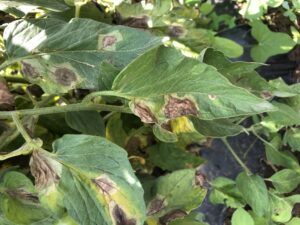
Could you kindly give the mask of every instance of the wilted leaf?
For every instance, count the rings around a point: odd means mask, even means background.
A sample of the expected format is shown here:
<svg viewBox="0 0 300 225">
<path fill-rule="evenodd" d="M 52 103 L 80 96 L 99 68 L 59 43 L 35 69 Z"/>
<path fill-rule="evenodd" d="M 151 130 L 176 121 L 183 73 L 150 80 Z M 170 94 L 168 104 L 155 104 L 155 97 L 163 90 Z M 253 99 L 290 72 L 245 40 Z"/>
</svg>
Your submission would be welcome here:
<svg viewBox="0 0 300 225">
<path fill-rule="evenodd" d="M 200 165 L 203 161 L 200 157 L 188 152 L 184 149 L 181 149 L 177 146 L 175 144 L 159 143 L 159 144 L 152 146 L 147 149 L 147 153 L 149 154 L 149 158 L 148 159 L 152 164 L 161 168 L 165 170 L 171 171 L 188 168 L 194 168 Z"/>
<path fill-rule="evenodd" d="M 160 39 L 144 31 L 121 26 L 113 26 L 87 19 L 73 19 L 68 23 L 60 20 L 47 18 L 49 19 L 20 20 L 10 23 L 4 32 L 4 38 L 7 51 L 8 62 L 15 62 L 17 61 L 22 63 L 22 72 L 30 81 L 39 85 L 48 93 L 65 92 L 73 88 L 83 88 L 103 90 L 107 87 L 107 71 L 103 70 L 102 62 L 111 64 L 117 69 L 121 69 L 129 63 L 135 58 L 153 46 L 160 44 Z"/>
<path fill-rule="evenodd" d="M 69 216 L 75 220 L 78 224 L 105 224 L 109 225 L 114 224 L 119 225 L 123 224 L 130 225 L 143 224 L 145 217 L 145 209 L 143 197 L 143 190 L 139 182 L 135 176 L 129 163 L 126 152 L 119 147 L 100 137 L 84 135 L 66 135 L 53 143 L 54 153 L 49 153 L 43 150 L 35 151 L 32 156 L 31 161 L 31 171 L 35 178 L 37 187 L 39 188 L 43 202 L 47 204 L 53 210 L 59 207 L 64 207 Z"/>
<path fill-rule="evenodd" d="M 251 49 L 251 55 L 254 60 L 258 62 L 264 62 L 271 56 L 279 54 L 285 53 L 291 50 L 296 44 L 293 40 L 288 34 L 277 32 L 273 32 L 269 30 L 269 28 L 260 21 L 255 21 L 251 23 L 252 29 L 251 33 L 253 37 L 257 40 L 259 44 L 255 46 Z"/>
<path fill-rule="evenodd" d="M 171 119 L 187 115 L 195 116 L 201 119 L 207 120 L 253 114 L 266 111 L 274 110 L 274 107 L 269 103 L 253 95 L 241 88 L 234 86 L 212 67 L 193 59 L 185 57 L 175 50 L 170 48 L 160 47 L 147 52 L 132 63 L 118 75 L 113 84 L 114 95 L 123 97 L 131 100 L 130 105 L 132 111 L 146 123 L 157 123 L 161 124 Z"/>
<path fill-rule="evenodd" d="M 181 148 L 185 148 L 189 145 L 193 143 L 198 143 L 206 141 L 206 138 L 195 129 L 195 127 L 192 122 L 191 119 L 186 116 L 182 116 L 184 117 L 180 117 L 173 119 L 169 122 L 172 132 L 177 135 L 178 139 L 177 145 L 183 147 Z"/>
<path fill-rule="evenodd" d="M 270 211 L 270 204 L 268 195 L 268 191 L 263 179 L 260 176 L 256 175 L 248 175 L 244 172 L 243 172 L 238 175 L 238 176 L 236 180 L 237 187 L 241 193 L 246 202 L 250 205 L 253 211 L 259 216 L 261 216 L 268 215 Z"/>
</svg>

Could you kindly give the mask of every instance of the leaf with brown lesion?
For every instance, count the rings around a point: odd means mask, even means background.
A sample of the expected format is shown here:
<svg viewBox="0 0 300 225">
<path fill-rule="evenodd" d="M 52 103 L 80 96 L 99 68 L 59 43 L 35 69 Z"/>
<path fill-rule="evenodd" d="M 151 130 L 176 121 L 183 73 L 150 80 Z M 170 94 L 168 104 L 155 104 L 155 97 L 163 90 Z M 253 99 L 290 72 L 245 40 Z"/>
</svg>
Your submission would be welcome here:
<svg viewBox="0 0 300 225">
<path fill-rule="evenodd" d="M 14 103 L 14 96 L 10 91 L 6 84 L 4 82 L 0 81 L 0 108 L 1 110 L 8 109 L 8 110 L 11 109 Z"/>
</svg>

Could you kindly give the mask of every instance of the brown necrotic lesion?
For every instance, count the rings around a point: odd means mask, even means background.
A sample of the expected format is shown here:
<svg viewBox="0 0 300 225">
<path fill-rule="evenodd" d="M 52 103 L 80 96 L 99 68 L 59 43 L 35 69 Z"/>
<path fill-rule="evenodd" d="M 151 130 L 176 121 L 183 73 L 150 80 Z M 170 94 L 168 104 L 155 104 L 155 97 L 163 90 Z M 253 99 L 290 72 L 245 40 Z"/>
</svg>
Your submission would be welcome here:
<svg viewBox="0 0 300 225">
<path fill-rule="evenodd" d="M 21 70 L 22 74 L 32 79 L 34 79 L 40 77 L 40 74 L 37 69 L 30 64 L 28 63 L 22 62 L 22 64 L 21 62 L 22 66 Z"/>
<path fill-rule="evenodd" d="M 196 106 L 194 102 L 190 99 L 186 98 L 182 98 L 182 99 L 176 97 L 170 96 L 169 98 L 168 96 L 167 102 L 164 108 L 164 113 L 166 117 L 170 119 L 179 117 L 187 115 L 192 115 L 196 116 L 198 115 L 198 111 Z"/>
<path fill-rule="evenodd" d="M 37 187 L 37 188 L 42 189 L 46 188 L 54 184 L 58 184 L 60 179 L 60 176 L 58 175 L 56 170 L 51 163 L 48 158 L 44 156 L 42 152 L 41 152 L 37 150 L 33 152 L 31 157 L 30 164 L 31 172 L 35 179 L 35 183 Z"/>
<path fill-rule="evenodd" d="M 60 84 L 64 86 L 69 86 L 78 79 L 76 79 L 76 74 L 71 70 L 67 68 L 57 68 L 54 73 L 54 77 L 56 81 Z"/>
<path fill-rule="evenodd" d="M 115 220 L 116 224 L 117 225 L 135 225 L 137 224 L 135 219 L 131 218 L 128 218 L 123 209 L 117 205 L 115 205 L 112 212 L 114 220 Z"/>
</svg>

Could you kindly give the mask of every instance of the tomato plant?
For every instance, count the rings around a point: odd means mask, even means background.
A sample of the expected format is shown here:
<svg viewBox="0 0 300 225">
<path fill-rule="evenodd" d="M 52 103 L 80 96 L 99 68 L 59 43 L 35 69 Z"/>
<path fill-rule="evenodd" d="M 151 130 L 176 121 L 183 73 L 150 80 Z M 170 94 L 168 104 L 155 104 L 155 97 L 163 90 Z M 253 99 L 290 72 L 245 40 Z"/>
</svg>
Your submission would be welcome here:
<svg viewBox="0 0 300 225">
<path fill-rule="evenodd" d="M 300 183 L 300 170 L 297 151 L 300 151 L 300 83 L 287 83 L 281 78 L 266 80 L 257 71 L 271 56 L 295 51 L 299 42 L 299 1 L 229 1 L 237 10 L 234 14 L 219 13 L 216 5 L 209 1 L 190 1 L 158 0 L 154 1 L 106 0 L 14 0 L 0 2 L 1 33 L 0 98 L 0 225 L 64 225 L 206 225 L 205 216 L 196 210 L 206 197 L 212 204 L 222 204 L 234 210 L 231 220 L 232 225 L 299 224 L 299 218 L 292 214 L 293 206 L 300 201 L 297 188 Z M 242 170 L 235 180 L 220 176 L 212 180 L 207 179 L 200 167 L 206 162 L 201 156 L 201 146 L 209 145 L 213 140 L 221 140 Z M 273 173 L 269 176 L 254 173 L 235 151 L 228 138 L 243 133 L 252 134 L 265 145 L 266 162 Z M 250 50 L 253 62 L 231 60 L 244 54 L 243 46 L 237 42 L 221 36 L 222 32 L 245 25 L 255 41 Z M 280 30 L 274 30 L 274 12 L 286 19 L 288 24 Z"/>
</svg>

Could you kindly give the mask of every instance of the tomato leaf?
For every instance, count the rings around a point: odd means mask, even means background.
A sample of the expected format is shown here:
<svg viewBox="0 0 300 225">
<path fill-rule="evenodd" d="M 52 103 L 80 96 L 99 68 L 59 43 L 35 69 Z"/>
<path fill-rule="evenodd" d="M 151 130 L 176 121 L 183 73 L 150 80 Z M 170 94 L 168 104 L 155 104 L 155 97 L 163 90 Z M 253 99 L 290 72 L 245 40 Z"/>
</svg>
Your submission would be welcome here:
<svg viewBox="0 0 300 225">
<path fill-rule="evenodd" d="M 259 216 L 268 215 L 270 211 L 270 204 L 268 195 L 268 191 L 263 179 L 260 176 L 256 175 L 248 175 L 244 172 L 240 173 L 236 180 L 237 187 L 242 194 L 242 195 L 245 200 L 251 207 L 255 213 Z"/>
<path fill-rule="evenodd" d="M 69 22 L 49 18 L 47 19 L 20 20 L 10 23 L 6 28 L 4 32 L 4 37 L 8 61 L 22 63 L 22 72 L 28 80 L 39 85 L 48 93 L 66 92 L 71 89 L 76 88 L 84 88 L 101 90 L 105 89 L 110 81 L 107 75 L 114 74 L 105 70 L 102 73 L 103 64 L 111 64 L 117 69 L 123 68 L 135 58 L 143 53 L 152 47 L 160 44 L 160 38 L 154 36 L 147 32 L 122 26 L 114 26 L 87 19 L 73 19 Z"/>
<path fill-rule="evenodd" d="M 143 224 L 145 217 L 145 209 L 143 197 L 143 190 L 139 182 L 135 176 L 127 158 L 127 154 L 123 149 L 101 137 L 82 135 L 66 135 L 52 144 L 55 152 L 51 153 L 42 150 L 38 150 L 33 153 L 31 160 L 31 172 L 35 176 L 36 184 L 39 189 L 41 198 L 51 209 L 57 213 L 66 210 L 69 216 L 79 224 L 105 224 L 109 225 L 114 224 Z"/>
<path fill-rule="evenodd" d="M 185 57 L 177 51 L 170 48 L 160 47 L 151 50 L 140 57 L 123 70 L 116 78 L 113 84 L 114 95 L 123 97 L 130 100 L 130 106 L 133 112 L 145 123 L 163 123 L 170 119 L 186 115 L 191 115 L 206 120 L 232 117 L 242 115 L 249 115 L 261 112 L 276 110 L 270 103 L 251 94 L 246 90 L 233 85 L 214 68 L 197 60 Z"/>
</svg>

